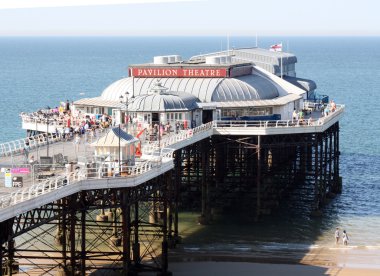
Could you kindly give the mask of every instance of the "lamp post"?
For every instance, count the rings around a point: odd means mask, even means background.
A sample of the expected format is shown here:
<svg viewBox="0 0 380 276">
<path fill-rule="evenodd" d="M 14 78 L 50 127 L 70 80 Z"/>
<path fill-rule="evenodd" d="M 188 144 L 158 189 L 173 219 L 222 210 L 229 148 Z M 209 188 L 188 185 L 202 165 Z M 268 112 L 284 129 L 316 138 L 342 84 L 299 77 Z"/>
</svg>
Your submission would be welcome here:
<svg viewBox="0 0 380 276">
<path fill-rule="evenodd" d="M 124 95 L 125 96 L 121 95 L 120 95 L 119 99 L 121 104 L 124 104 L 125 106 L 125 110 L 126 126 L 126 130 L 128 133 L 128 120 L 129 122 L 128 109 L 129 93 L 127 90 Z M 125 102 L 124 100 L 125 97 Z"/>
<path fill-rule="evenodd" d="M 119 141 L 118 150 L 119 155 L 118 160 L 119 171 L 119 175 L 121 175 L 121 143 L 120 138 L 121 140 L 120 136 L 121 132 L 120 134 L 121 130 L 120 125 L 119 123 L 118 132 L 118 137 Z"/>
<path fill-rule="evenodd" d="M 49 118 L 46 118 L 46 126 L 47 124 L 46 134 L 47 150 L 47 157 L 49 157 Z"/>
<path fill-rule="evenodd" d="M 125 111 L 126 123 L 126 130 L 128 133 L 128 119 L 129 121 L 128 114 L 128 99 L 129 91 L 125 92 L 125 96 L 121 95 L 120 94 L 119 99 L 121 104 L 125 104 L 125 108 L 126 112 Z M 118 129 L 119 147 L 119 160 L 118 164 L 119 168 L 119 175 L 121 175 L 121 143 L 120 139 L 121 131 L 121 123 L 120 121 Z M 120 114 L 121 112 L 121 107 L 120 109 Z M 124 103 L 124 99 L 125 97 L 125 101 Z"/>
</svg>

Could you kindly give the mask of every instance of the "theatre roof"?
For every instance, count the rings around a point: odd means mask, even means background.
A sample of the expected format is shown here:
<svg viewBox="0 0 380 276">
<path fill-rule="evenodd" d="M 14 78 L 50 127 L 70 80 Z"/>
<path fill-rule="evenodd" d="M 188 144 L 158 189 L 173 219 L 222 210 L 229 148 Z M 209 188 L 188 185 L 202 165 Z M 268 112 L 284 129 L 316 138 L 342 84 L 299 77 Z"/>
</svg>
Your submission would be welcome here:
<svg viewBox="0 0 380 276">
<path fill-rule="evenodd" d="M 156 82 L 151 88 L 148 94 L 136 96 L 131 100 L 131 104 L 128 105 L 128 110 L 133 111 L 159 112 L 166 111 L 189 111 L 197 108 L 196 102 L 199 102 L 198 98 L 189 93 L 183 92 L 171 92 L 159 82 Z"/>
<path fill-rule="evenodd" d="M 258 75 L 247 75 L 234 78 L 161 78 L 160 82 L 171 91 L 182 92 L 187 92 L 198 98 L 202 102 L 240 101 L 249 100 L 270 99 L 280 96 L 277 88 L 271 81 Z M 134 78 L 130 77 L 116 81 L 104 90 L 101 97 L 108 101 L 117 101 L 121 95 L 128 91 L 130 97 L 134 97 L 146 94 L 152 86 L 156 80 L 155 78 Z"/>
<path fill-rule="evenodd" d="M 284 76 L 284 79 L 289 82 L 298 87 L 306 91 L 312 91 L 316 89 L 317 87 L 316 83 L 314 81 L 307 79 L 300 78 L 296 77 Z"/>
</svg>

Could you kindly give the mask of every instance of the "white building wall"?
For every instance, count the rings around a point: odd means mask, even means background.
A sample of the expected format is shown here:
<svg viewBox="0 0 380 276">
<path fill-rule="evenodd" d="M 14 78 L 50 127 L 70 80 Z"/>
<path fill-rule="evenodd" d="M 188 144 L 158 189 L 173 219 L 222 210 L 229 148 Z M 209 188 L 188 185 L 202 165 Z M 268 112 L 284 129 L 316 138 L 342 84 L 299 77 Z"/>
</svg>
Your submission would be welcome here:
<svg viewBox="0 0 380 276">
<path fill-rule="evenodd" d="M 281 120 L 291 120 L 295 104 L 294 102 L 291 102 L 287 104 L 282 106 L 275 106 L 273 109 L 273 113 L 276 114 L 281 114 Z"/>
<path fill-rule="evenodd" d="M 198 126 L 202 124 L 202 113 L 200 109 L 197 109 L 193 111 L 193 119 L 195 122 L 196 126 Z"/>
</svg>

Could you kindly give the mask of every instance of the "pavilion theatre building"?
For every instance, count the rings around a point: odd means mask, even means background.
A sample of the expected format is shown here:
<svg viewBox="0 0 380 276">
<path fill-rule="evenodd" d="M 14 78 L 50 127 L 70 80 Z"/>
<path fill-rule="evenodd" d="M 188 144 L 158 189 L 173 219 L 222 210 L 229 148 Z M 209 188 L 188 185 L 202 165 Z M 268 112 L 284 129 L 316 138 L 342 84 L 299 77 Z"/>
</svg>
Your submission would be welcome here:
<svg viewBox="0 0 380 276">
<path fill-rule="evenodd" d="M 295 64 L 297 60 L 294 55 L 282 52 L 272 52 L 267 50 L 255 48 L 244 48 L 192 57 L 187 61 L 183 61 L 179 55 L 156 56 L 151 63 L 141 64 L 134 64 L 129 66 L 129 77 L 121 79 L 113 83 L 104 90 L 100 97 L 82 99 L 74 102 L 75 110 L 81 114 L 98 118 L 105 114 L 111 116 L 114 126 L 123 123 L 129 123 L 134 126 L 135 134 L 142 129 L 149 128 L 158 123 L 167 126 L 174 130 L 179 124 L 181 128 L 193 127 L 214 120 L 286 120 L 291 119 L 293 110 L 302 109 L 304 100 L 314 98 L 316 85 L 313 81 L 297 78 L 295 71 Z"/>
</svg>

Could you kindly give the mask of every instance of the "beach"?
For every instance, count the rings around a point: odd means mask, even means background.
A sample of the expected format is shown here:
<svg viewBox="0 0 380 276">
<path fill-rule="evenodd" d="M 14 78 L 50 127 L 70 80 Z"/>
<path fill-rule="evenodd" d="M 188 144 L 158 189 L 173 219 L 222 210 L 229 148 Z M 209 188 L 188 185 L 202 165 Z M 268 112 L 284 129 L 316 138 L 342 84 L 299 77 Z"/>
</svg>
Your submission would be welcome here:
<svg viewBox="0 0 380 276">
<path fill-rule="evenodd" d="M 276 264 L 246 263 L 242 262 L 198 262 L 194 263 L 174 263 L 170 266 L 174 276 L 185 276 L 196 275 L 200 276 L 217 275 L 237 275 L 241 276 L 262 275 L 268 275 L 272 276 L 281 275 L 281 276 L 288 275 L 298 275 L 319 276 L 326 275 L 353 276 L 360 275 L 371 276 L 380 275 L 380 270 L 376 269 L 354 268 L 324 267 L 320 266 L 302 265 Z"/>
<path fill-rule="evenodd" d="M 339 245 L 329 248 L 314 248 L 304 254 L 303 259 L 297 259 L 301 254 L 293 252 L 288 252 L 284 251 L 278 252 L 274 251 L 260 252 L 253 253 L 249 252 L 231 254 L 226 252 L 218 254 L 207 254 L 200 252 L 188 253 L 178 258 L 180 256 L 173 256 L 168 269 L 176 276 L 205 275 L 238 275 L 242 276 L 249 275 L 309 275 L 313 276 L 326 275 L 355 276 L 353 275 L 380 275 L 380 252 L 379 248 L 370 248 L 344 247 Z M 182 258 L 181 262 L 177 261 Z"/>
<path fill-rule="evenodd" d="M 329 239 L 327 235 L 317 238 L 311 243 L 300 243 L 267 239 L 259 241 L 250 239 L 239 226 L 232 228 L 237 236 L 223 241 L 218 241 L 219 237 L 232 235 L 227 229 L 232 225 L 202 225 L 195 223 L 196 213 L 180 213 L 180 232 L 184 241 L 169 251 L 169 270 L 175 275 L 185 276 L 190 275 L 282 275 L 340 275 L 344 276 L 357 275 L 380 275 L 380 248 L 377 244 L 371 245 L 360 240 L 355 235 L 351 236 L 350 242 L 346 247 L 342 242 L 341 238 L 336 245 L 332 228 L 329 232 Z M 263 231 L 269 228 L 261 228 L 257 223 L 255 227 Z"/>
</svg>

